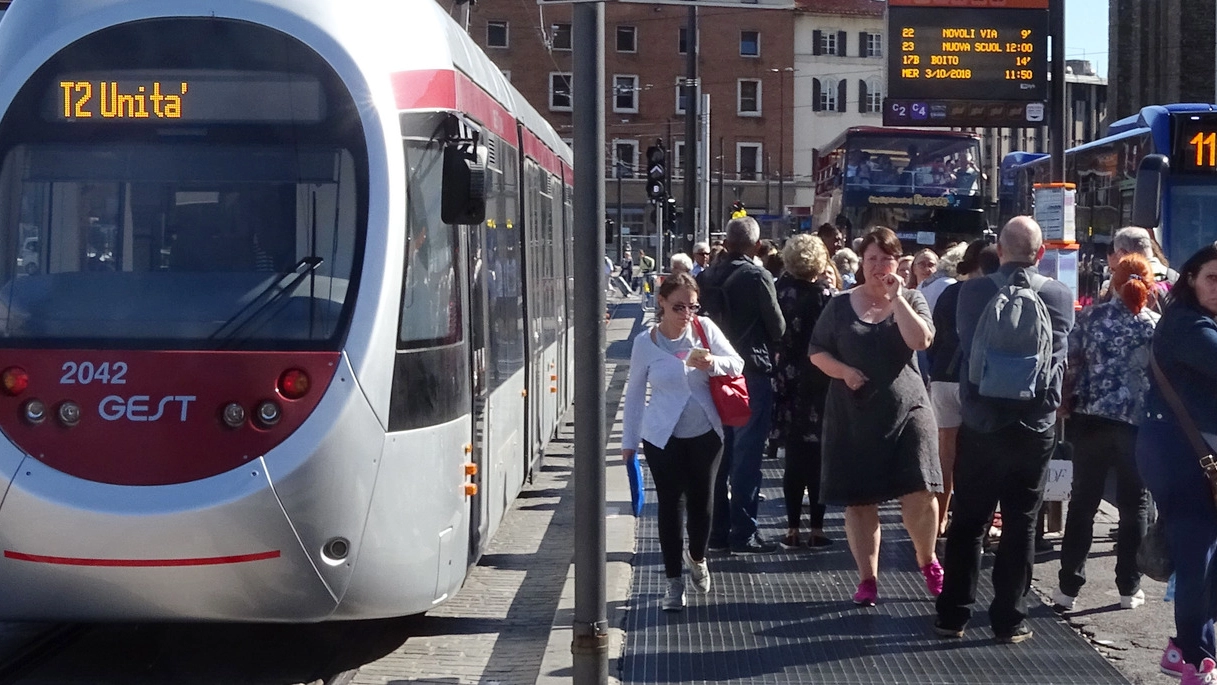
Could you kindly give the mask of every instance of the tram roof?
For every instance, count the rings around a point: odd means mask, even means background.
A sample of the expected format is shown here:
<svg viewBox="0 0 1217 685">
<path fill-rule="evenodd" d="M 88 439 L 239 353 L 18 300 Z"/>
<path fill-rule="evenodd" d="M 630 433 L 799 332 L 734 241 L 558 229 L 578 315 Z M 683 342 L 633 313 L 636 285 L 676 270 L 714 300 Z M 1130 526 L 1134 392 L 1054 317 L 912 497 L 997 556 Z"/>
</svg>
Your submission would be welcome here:
<svg viewBox="0 0 1217 685">
<path fill-rule="evenodd" d="M 354 61 L 373 89 L 388 87 L 392 74 L 415 71 L 454 71 L 465 75 L 569 164 L 573 154 L 546 119 L 512 85 L 465 31 L 435 1 L 415 0 L 388 3 L 377 0 L 191 0 L 14 0 L 0 25 L 0 62 L 6 65 L 5 76 L 0 78 L 0 105 L 9 102 L 23 82 L 58 51 L 82 37 L 107 26 L 153 18 L 184 17 L 216 17 L 260 23 L 296 36 L 314 47 L 334 43 Z"/>
</svg>

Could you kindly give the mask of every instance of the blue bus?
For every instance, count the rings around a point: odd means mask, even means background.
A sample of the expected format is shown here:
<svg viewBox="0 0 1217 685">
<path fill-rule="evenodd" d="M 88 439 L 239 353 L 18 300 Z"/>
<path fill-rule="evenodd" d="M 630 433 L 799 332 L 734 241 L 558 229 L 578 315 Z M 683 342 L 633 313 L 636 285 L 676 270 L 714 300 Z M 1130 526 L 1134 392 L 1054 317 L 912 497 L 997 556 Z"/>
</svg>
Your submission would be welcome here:
<svg viewBox="0 0 1217 685">
<path fill-rule="evenodd" d="M 1106 249 L 1115 231 L 1124 226 L 1139 225 L 1151 228 L 1169 264 L 1180 265 L 1199 248 L 1217 240 L 1217 104 L 1189 103 L 1145 107 L 1137 114 L 1112 122 L 1105 137 L 1066 151 L 1066 181 L 1076 184 L 1076 237 L 1081 246 L 1079 270 L 1079 297 L 1096 294 L 1105 262 Z M 1002 191 L 1009 189 L 1008 201 L 1002 204 L 1003 218 L 1032 211 L 1031 191 L 1034 184 L 1050 181 L 1050 159 L 1046 156 L 1012 153 L 1003 162 Z M 1020 162 L 1014 155 L 1027 155 Z"/>
</svg>

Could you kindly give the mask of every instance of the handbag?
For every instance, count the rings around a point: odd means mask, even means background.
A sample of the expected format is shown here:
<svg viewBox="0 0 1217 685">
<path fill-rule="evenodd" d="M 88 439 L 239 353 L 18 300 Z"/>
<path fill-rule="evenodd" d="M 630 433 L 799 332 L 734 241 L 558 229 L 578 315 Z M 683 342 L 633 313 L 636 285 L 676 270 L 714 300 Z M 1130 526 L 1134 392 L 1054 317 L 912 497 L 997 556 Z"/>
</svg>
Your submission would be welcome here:
<svg viewBox="0 0 1217 685">
<path fill-rule="evenodd" d="M 710 392 L 721 421 L 724 426 L 741 427 L 747 424 L 751 416 L 747 384 L 744 375 L 734 376 L 710 376 Z M 709 349 L 708 340 L 699 319 L 695 317 L 692 322 L 704 346 Z"/>
<path fill-rule="evenodd" d="M 1140 571 L 1147 576 L 1159 582 L 1167 582 L 1174 571 L 1173 563 L 1170 556 L 1165 529 L 1162 518 L 1160 517 L 1153 523 L 1149 525 L 1137 551 L 1136 562 Z"/>
<path fill-rule="evenodd" d="M 1164 398 L 1170 407 L 1199 460 L 1200 465 L 1209 483 L 1211 496 L 1217 507 L 1217 458 L 1187 411 L 1186 407 L 1158 363 L 1155 352 L 1151 351 L 1150 358 L 1150 366 Z"/>
</svg>

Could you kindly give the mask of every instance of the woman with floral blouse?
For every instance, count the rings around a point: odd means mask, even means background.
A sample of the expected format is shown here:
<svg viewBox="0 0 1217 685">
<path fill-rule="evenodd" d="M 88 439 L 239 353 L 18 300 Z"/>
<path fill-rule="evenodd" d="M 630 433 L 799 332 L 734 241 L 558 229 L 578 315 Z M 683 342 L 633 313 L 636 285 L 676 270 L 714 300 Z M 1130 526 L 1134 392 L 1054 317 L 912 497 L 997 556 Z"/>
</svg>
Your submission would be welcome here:
<svg viewBox="0 0 1217 685">
<path fill-rule="evenodd" d="M 1132 254 L 1122 257 L 1114 268 L 1111 284 L 1112 299 L 1082 311 L 1069 338 L 1069 360 L 1063 405 L 1070 413 L 1066 431 L 1074 447 L 1072 492 L 1062 547 L 1058 590 L 1053 594 L 1054 604 L 1071 610 L 1086 579 L 1085 563 L 1092 541 L 1093 522 L 1110 469 L 1116 474 L 1116 502 L 1119 512 L 1116 575 L 1121 607 L 1131 609 L 1143 604 L 1146 598 L 1140 587 L 1141 575 L 1135 559 L 1147 526 L 1148 495 L 1137 469 L 1134 448 L 1149 386 L 1149 359 L 1153 334 L 1160 316 L 1152 310 L 1155 293 L 1153 274 L 1149 263 L 1142 255 Z"/>
</svg>

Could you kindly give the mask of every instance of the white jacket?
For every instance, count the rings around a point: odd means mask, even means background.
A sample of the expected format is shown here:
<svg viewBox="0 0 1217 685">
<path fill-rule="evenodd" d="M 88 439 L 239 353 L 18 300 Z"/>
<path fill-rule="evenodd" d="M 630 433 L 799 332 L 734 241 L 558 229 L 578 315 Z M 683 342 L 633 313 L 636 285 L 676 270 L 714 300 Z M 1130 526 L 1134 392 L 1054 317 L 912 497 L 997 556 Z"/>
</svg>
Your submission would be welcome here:
<svg viewBox="0 0 1217 685">
<path fill-rule="evenodd" d="M 710 373 L 687 366 L 684 361 L 657 346 L 651 339 L 651 327 L 634 338 L 624 406 L 622 449 L 639 450 L 642 439 L 659 447 L 666 446 L 690 396 L 699 402 L 719 436 L 723 437 L 723 427 L 709 391 L 709 376 L 734 376 L 743 373 L 744 362 L 717 326 L 707 317 L 698 317 L 705 332 L 712 360 Z M 651 389 L 650 402 L 645 398 L 648 382 Z"/>
</svg>

